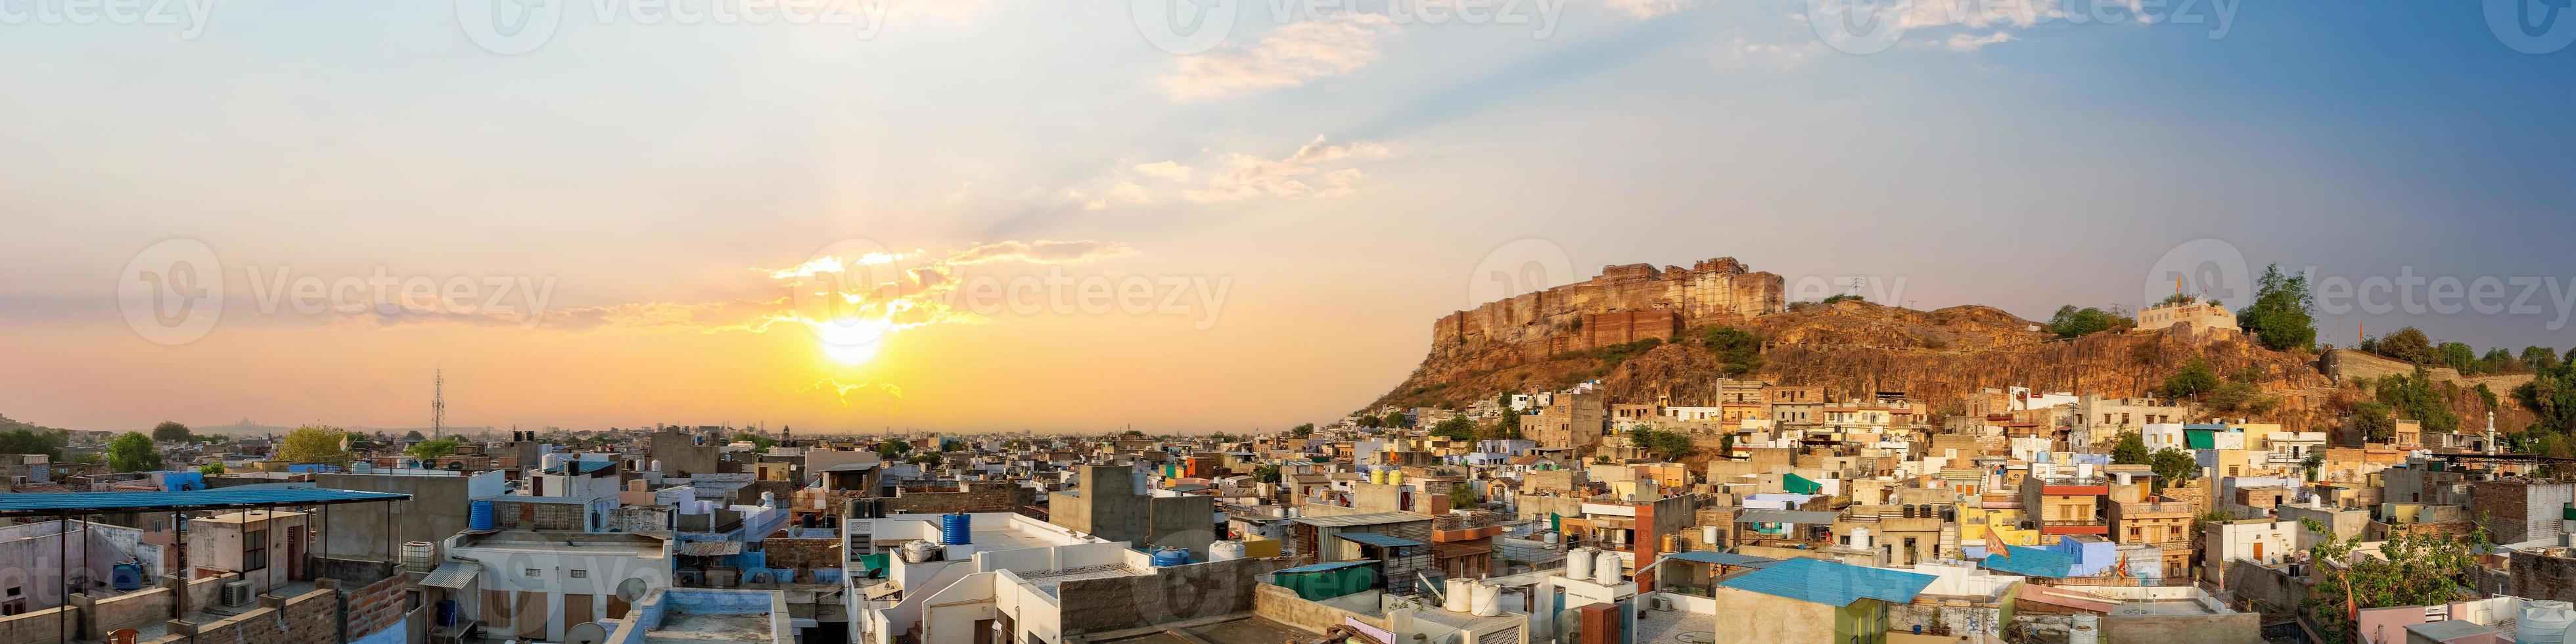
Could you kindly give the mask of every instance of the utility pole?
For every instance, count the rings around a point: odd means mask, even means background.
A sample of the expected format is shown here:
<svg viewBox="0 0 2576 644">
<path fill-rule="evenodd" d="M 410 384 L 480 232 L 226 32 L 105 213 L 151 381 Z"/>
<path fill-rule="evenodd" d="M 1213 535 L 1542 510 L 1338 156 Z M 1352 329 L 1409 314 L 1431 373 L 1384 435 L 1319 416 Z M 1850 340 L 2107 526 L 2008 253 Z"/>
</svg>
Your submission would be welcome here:
<svg viewBox="0 0 2576 644">
<path fill-rule="evenodd" d="M 443 369 L 434 369 L 434 388 L 432 410 L 433 438 L 443 437 L 443 422 L 444 412 L 443 389 Z"/>
</svg>

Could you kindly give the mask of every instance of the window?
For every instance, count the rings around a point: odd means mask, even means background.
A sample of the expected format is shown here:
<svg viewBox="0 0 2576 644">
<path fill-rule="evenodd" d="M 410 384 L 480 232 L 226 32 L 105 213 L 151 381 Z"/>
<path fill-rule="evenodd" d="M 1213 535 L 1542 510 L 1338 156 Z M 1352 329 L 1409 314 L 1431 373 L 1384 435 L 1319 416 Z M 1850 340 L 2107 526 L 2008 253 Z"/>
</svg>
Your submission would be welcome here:
<svg viewBox="0 0 2576 644">
<path fill-rule="evenodd" d="M 571 578 L 586 578 L 586 570 L 580 569 L 573 569 L 568 572 L 568 576 Z"/>
<path fill-rule="evenodd" d="M 242 567 L 244 572 L 264 570 L 268 563 L 267 530 L 257 530 L 244 533 L 245 544 L 261 544 L 254 547 L 248 547 L 244 550 Z"/>
<path fill-rule="evenodd" d="M 542 572 L 540 569 L 533 568 L 523 569 L 523 576 L 532 578 L 540 576 Z"/>
</svg>

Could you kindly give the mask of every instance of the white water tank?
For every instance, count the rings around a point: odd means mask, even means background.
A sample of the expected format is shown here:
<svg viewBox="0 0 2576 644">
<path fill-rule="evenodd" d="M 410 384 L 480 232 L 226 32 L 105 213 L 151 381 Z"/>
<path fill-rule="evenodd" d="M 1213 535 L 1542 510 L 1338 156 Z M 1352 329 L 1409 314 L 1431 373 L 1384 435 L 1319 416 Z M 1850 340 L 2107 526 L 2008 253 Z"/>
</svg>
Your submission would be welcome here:
<svg viewBox="0 0 2576 644">
<path fill-rule="evenodd" d="M 1603 550 L 1598 553 L 1598 558 L 1594 564 L 1595 582 L 1604 585 L 1614 585 L 1619 584 L 1623 570 L 1623 563 L 1619 553 L 1615 551 Z"/>
<path fill-rule="evenodd" d="M 1541 533 L 1540 537 L 1542 542 L 1549 545 L 1554 545 L 1560 543 L 1560 534 L 1553 531 Z"/>
<path fill-rule="evenodd" d="M 428 572 L 437 567 L 436 544 L 425 541 L 404 542 L 401 555 L 401 559 L 406 569 L 416 572 Z"/>
<path fill-rule="evenodd" d="M 1702 544 L 1708 547 L 1714 548 L 1720 539 L 1720 529 L 1716 524 L 1702 527 Z"/>
<path fill-rule="evenodd" d="M 1872 547 L 1871 535 L 1868 528 L 1862 527 L 1857 527 L 1853 529 L 1851 536 L 1851 546 L 1855 548 L 1864 549 L 1868 549 Z"/>
<path fill-rule="evenodd" d="M 1444 581 L 1443 604 L 1443 609 L 1452 612 L 1464 613 L 1469 611 L 1471 605 L 1470 596 L 1474 582 L 1464 579 L 1453 578 Z"/>
<path fill-rule="evenodd" d="M 1491 617 L 1499 615 L 1500 611 L 1499 600 L 1500 584 L 1475 582 L 1470 584 L 1471 590 L 1471 596 L 1472 614 L 1480 617 Z"/>
<path fill-rule="evenodd" d="M 1564 577 L 1578 579 L 1587 579 L 1591 577 L 1596 549 L 1587 546 L 1573 549 L 1567 556 Z"/>
<path fill-rule="evenodd" d="M 1209 560 L 1213 562 L 1240 559 L 1246 555 L 1246 549 L 1242 542 L 1229 540 L 1213 541 L 1209 547 Z"/>
<path fill-rule="evenodd" d="M 2576 609 L 2571 609 L 2571 602 L 2554 600 L 2535 600 L 2527 602 L 2517 621 L 2515 637 L 2516 644 L 2560 644 L 2565 641 L 2569 626 L 2576 623 Z"/>
<path fill-rule="evenodd" d="M 2099 644 L 2098 623 L 2100 615 L 2087 612 L 2079 612 L 2073 615 L 2068 640 L 2069 644 Z"/>
</svg>

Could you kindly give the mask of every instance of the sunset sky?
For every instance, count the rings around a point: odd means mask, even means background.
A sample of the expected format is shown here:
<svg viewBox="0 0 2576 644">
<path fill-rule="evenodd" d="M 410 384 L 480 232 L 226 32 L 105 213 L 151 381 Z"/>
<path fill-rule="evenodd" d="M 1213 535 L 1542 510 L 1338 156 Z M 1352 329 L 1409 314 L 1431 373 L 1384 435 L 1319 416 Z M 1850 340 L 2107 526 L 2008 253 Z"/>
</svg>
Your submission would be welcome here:
<svg viewBox="0 0 2576 644">
<path fill-rule="evenodd" d="M 1213 49 L 1176 55 L 1138 26 L 1139 10 L 1163 2 L 899 1 L 875 24 L 643 24 L 622 0 L 529 0 L 561 12 L 550 37 L 491 45 L 470 24 L 487 3 L 268 3 L 204 0 L 204 21 L 0 19 L 0 284 L 0 415 L 48 426 L 142 430 L 157 421 L 427 427 L 433 369 L 445 370 L 449 425 L 600 427 L 763 422 L 806 430 L 1242 431 L 1338 418 L 1398 383 L 1421 358 L 1434 318 L 1471 305 L 1471 279 L 1498 249 L 1559 248 L 1579 279 L 1609 264 L 1737 257 L 1759 270 L 1924 308 L 1979 303 L 2042 319 L 2060 304 L 2139 306 L 2168 252 L 2200 238 L 2224 241 L 2255 267 L 2272 261 L 2356 280 L 2411 275 L 2536 284 L 2536 314 L 2323 313 L 2320 343 L 2411 325 L 2477 346 L 2576 346 L 2576 263 L 2565 259 L 2576 234 L 2576 52 L 2521 53 L 2498 36 L 2476 2 L 2174 2 L 2201 19 L 2091 24 L 2008 10 L 1992 20 L 1904 0 L 1905 36 L 1883 52 L 1848 54 L 1817 35 L 1809 1 L 1579 0 L 1509 3 L 1529 24 L 1429 24 L 1409 2 L 1276 17 L 1281 0 L 1204 0 L 1238 11 Z M 538 320 L 479 310 L 295 311 L 293 280 L 371 276 L 549 287 Z M 204 245 L 220 268 L 223 307 L 201 338 L 165 345 L 128 323 L 119 294 L 131 263 L 168 265 L 169 239 Z M 794 269 L 847 248 L 880 248 L 914 289 L 850 350 L 794 313 L 829 309 Z M 1061 293 L 1142 283 L 1153 305 L 955 309 L 962 284 L 1050 284 Z M 867 1 L 826 8 L 867 19 Z"/>
</svg>

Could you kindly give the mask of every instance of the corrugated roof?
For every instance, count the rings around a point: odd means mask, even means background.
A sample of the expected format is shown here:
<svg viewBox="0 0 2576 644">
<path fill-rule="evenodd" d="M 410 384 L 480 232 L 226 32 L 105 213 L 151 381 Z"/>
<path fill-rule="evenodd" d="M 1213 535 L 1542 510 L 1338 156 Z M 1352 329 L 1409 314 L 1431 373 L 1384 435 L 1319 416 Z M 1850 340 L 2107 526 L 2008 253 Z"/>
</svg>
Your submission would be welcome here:
<svg viewBox="0 0 2576 644">
<path fill-rule="evenodd" d="M 145 510 L 166 511 L 307 505 L 408 500 L 412 496 L 408 494 L 325 489 L 219 489 L 177 492 L 103 492 L 24 494 L 0 494 L 0 516 L 35 516 L 121 510 Z"/>
<path fill-rule="evenodd" d="M 1735 521 L 1739 523 L 1767 523 L 1802 524 L 1829 524 L 1839 520 L 1841 514 L 1833 512 L 1801 511 L 1754 508 L 1748 508 L 1739 512 Z"/>
<path fill-rule="evenodd" d="M 479 572 L 479 568 L 451 562 L 439 565 L 420 582 L 421 585 L 455 590 L 463 590 Z"/>
<path fill-rule="evenodd" d="M 1981 566 L 1991 570 L 2034 577 L 2063 578 L 2068 576 L 2076 560 L 2072 554 L 2035 548 L 2005 545 L 2005 556 L 1991 555 L 1980 562 Z"/>
<path fill-rule="evenodd" d="M 1335 535 L 1346 540 L 1355 542 L 1365 545 L 1381 547 L 1420 547 L 1427 544 L 1394 536 L 1373 533 L 1361 532 L 1340 532 Z"/>
<path fill-rule="evenodd" d="M 1686 552 L 1665 554 L 1666 558 L 1703 563 L 1753 568 L 1764 568 L 1778 563 L 1782 560 L 1777 559 L 1732 553 L 1709 551 L 1690 551 Z"/>
<path fill-rule="evenodd" d="M 1302 524 L 1321 527 L 1344 527 L 1376 525 L 1414 521 L 1430 521 L 1430 517 L 1404 512 L 1379 512 L 1362 514 L 1327 516 L 1311 516 L 1299 517 L 1294 520 Z"/>
<path fill-rule="evenodd" d="M 1369 565 L 1377 562 L 1369 561 L 1347 561 L 1316 564 L 1279 570 L 1273 574 L 1313 573 L 1329 571 L 1352 567 Z"/>
<path fill-rule="evenodd" d="M 1720 580 L 1719 585 L 1757 593 L 1840 607 L 1850 605 L 1863 597 L 1898 603 L 1909 602 L 1934 580 L 1934 576 L 1858 566 L 1805 558 L 1793 558 L 1767 567 Z"/>
</svg>

